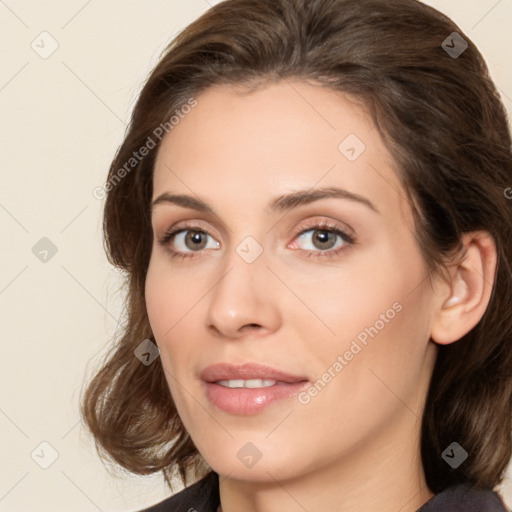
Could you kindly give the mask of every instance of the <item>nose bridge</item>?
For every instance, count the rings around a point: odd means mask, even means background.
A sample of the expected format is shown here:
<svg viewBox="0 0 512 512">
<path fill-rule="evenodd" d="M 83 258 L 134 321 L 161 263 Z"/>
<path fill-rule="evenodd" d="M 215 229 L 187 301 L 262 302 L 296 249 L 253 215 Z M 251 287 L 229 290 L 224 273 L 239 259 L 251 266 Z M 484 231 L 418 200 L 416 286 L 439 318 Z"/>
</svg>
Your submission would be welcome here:
<svg viewBox="0 0 512 512">
<path fill-rule="evenodd" d="M 224 256 L 222 276 L 212 290 L 209 305 L 207 323 L 222 333 L 229 336 L 235 336 L 245 325 L 256 324 L 267 329 L 274 329 L 278 317 L 277 306 L 270 291 L 271 287 L 268 282 L 273 276 L 266 267 L 268 262 L 262 245 L 253 236 L 246 236 L 236 245 L 229 249 L 229 253 Z"/>
</svg>

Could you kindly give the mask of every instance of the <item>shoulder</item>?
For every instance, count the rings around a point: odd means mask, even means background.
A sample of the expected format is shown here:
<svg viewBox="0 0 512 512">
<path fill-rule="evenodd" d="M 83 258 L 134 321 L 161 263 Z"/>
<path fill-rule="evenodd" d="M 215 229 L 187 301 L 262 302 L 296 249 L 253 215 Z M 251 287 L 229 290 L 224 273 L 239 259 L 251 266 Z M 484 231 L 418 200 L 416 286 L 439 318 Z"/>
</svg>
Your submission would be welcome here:
<svg viewBox="0 0 512 512">
<path fill-rule="evenodd" d="M 215 512 L 220 502 L 219 494 L 218 475 L 212 471 L 200 480 L 174 495 L 155 505 L 139 512 Z"/>
<path fill-rule="evenodd" d="M 481 489 L 464 484 L 460 484 L 448 488 L 434 496 L 416 512 L 509 512 L 505 506 L 498 493 L 491 490 Z"/>
</svg>

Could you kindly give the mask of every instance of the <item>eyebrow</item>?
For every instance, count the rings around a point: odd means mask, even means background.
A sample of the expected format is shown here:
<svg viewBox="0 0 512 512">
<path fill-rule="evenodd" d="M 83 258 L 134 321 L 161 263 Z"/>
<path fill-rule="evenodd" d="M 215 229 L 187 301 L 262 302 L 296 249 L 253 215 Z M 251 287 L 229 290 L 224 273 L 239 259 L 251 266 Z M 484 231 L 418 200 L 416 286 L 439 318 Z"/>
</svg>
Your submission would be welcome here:
<svg viewBox="0 0 512 512">
<path fill-rule="evenodd" d="M 299 206 L 305 205 L 321 199 L 332 198 L 345 199 L 362 204 L 379 214 L 377 207 L 368 199 L 360 195 L 338 187 L 324 187 L 306 190 L 301 190 L 289 193 L 276 197 L 268 204 L 267 208 L 270 213 L 275 213 L 287 211 Z M 206 213 L 215 214 L 214 210 L 205 202 L 195 197 L 181 194 L 177 195 L 166 192 L 157 197 L 152 203 L 151 209 L 160 204 L 169 203 Z"/>
</svg>

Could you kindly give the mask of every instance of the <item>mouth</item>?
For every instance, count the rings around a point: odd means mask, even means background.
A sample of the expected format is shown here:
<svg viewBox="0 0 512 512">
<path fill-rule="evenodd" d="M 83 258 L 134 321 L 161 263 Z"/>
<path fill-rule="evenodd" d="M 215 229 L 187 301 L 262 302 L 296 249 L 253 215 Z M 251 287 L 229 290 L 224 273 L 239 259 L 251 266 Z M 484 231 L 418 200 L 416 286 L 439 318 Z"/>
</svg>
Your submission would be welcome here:
<svg viewBox="0 0 512 512">
<path fill-rule="evenodd" d="M 310 384 L 306 377 L 292 374 L 266 366 L 252 363 L 241 365 L 234 365 L 226 363 L 208 366 L 201 374 L 206 396 L 212 405 L 225 412 L 237 415 L 252 415 L 261 412 L 272 404 L 294 396 Z"/>
<path fill-rule="evenodd" d="M 276 385 L 282 384 L 286 384 L 288 383 L 269 379 L 235 379 L 231 380 L 223 380 L 215 381 L 214 383 L 224 387 L 232 388 L 247 388 L 251 389 L 269 387 Z"/>
<path fill-rule="evenodd" d="M 200 376 L 205 382 L 231 382 L 242 381 L 250 385 L 246 387 L 260 387 L 266 386 L 263 382 L 275 381 L 269 385 L 273 385 L 278 382 L 291 384 L 308 380 L 305 376 L 294 375 L 272 367 L 255 363 L 249 363 L 238 365 L 227 363 L 221 363 L 209 366 L 203 370 Z M 259 386 L 253 384 L 257 381 L 261 381 Z M 235 387 L 241 387 L 240 385 Z"/>
</svg>

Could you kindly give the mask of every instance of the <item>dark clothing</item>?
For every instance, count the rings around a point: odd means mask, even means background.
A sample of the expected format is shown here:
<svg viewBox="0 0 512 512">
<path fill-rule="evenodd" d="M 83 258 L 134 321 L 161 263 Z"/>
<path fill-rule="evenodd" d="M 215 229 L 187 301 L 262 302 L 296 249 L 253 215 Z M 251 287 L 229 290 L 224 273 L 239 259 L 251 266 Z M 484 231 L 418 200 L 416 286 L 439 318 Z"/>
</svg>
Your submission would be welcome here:
<svg viewBox="0 0 512 512">
<path fill-rule="evenodd" d="M 216 512 L 220 502 L 218 474 L 212 471 L 199 481 L 157 504 L 139 512 Z"/>
<path fill-rule="evenodd" d="M 420 508 L 417 512 L 509 512 L 498 494 L 490 490 L 481 490 L 463 484 L 451 487 L 434 496 Z"/>
<path fill-rule="evenodd" d="M 416 512 L 508 512 L 498 494 L 489 490 L 478 490 L 462 484 L 447 489 L 433 497 Z M 140 512 L 215 512 L 220 503 L 218 474 L 211 472 L 199 481 L 158 504 L 146 509 Z"/>
</svg>

